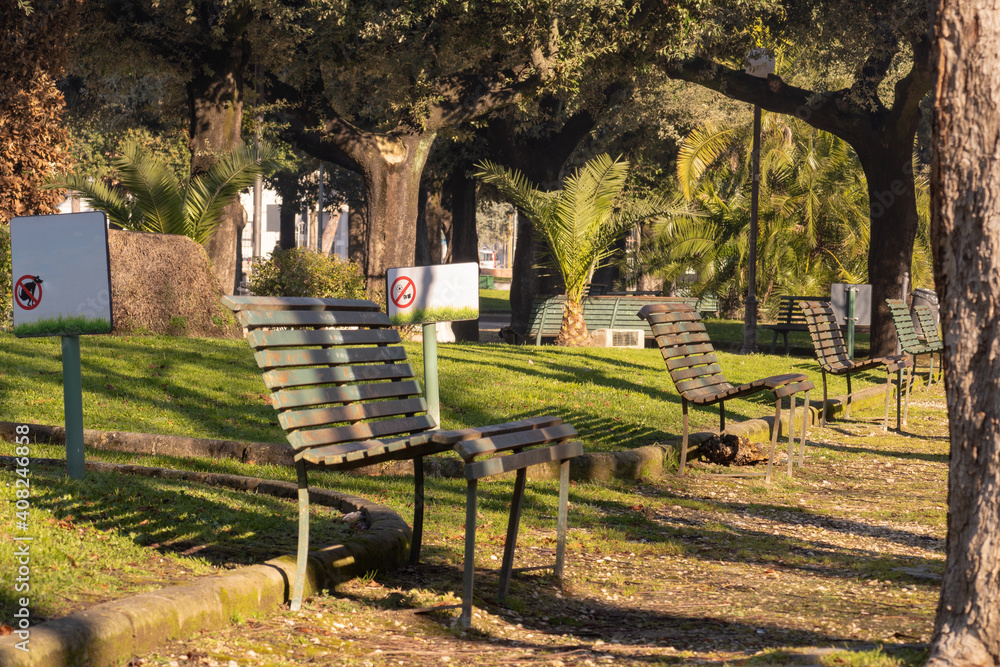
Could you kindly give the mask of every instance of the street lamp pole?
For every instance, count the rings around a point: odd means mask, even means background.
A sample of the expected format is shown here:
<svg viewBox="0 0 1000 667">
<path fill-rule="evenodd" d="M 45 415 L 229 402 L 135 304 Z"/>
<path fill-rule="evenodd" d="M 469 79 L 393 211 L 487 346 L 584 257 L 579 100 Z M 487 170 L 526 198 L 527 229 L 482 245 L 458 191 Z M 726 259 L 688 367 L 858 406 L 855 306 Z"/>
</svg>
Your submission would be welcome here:
<svg viewBox="0 0 1000 667">
<path fill-rule="evenodd" d="M 745 305 L 744 340 L 740 354 L 750 354 L 757 352 L 757 315 L 756 278 L 758 223 L 760 138 L 761 132 L 761 109 L 759 105 L 754 105 L 754 118 L 752 160 L 752 177 L 749 250 L 748 285 Z M 746 72 L 750 75 L 765 78 L 774 71 L 775 60 L 766 49 L 756 48 L 748 52 Z"/>
</svg>

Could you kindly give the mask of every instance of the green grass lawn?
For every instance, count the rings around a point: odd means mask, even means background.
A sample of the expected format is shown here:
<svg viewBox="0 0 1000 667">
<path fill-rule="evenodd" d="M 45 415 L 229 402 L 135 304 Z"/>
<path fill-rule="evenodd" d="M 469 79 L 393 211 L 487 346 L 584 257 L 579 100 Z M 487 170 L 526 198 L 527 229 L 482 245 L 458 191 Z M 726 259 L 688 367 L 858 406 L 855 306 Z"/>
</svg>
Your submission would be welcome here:
<svg viewBox="0 0 1000 667">
<path fill-rule="evenodd" d="M 576 427 L 587 450 L 615 450 L 647 445 L 680 433 L 680 402 L 657 349 L 577 349 L 489 344 L 439 345 L 439 362 L 442 427 L 460 428 L 547 414 L 559 415 Z M 242 340 L 179 338 L 160 336 L 134 337 L 93 336 L 81 339 L 84 428 L 264 442 L 285 442 L 249 346 Z M 20 339 L 0 333 L 0 421 L 59 425 L 63 423 L 60 342 L 56 338 Z M 819 366 L 812 359 L 764 355 L 743 356 L 719 353 L 728 380 L 735 384 L 791 371 L 805 372 L 820 386 Z M 727 412 L 732 422 L 771 414 L 770 393 L 727 403 Z M 716 409 L 692 410 L 692 430 L 711 428 L 718 423 Z M 408 343 L 406 349 L 418 376 L 422 376 L 422 346 Z M 847 390 L 844 377 L 829 378 L 832 396 Z"/>
<path fill-rule="evenodd" d="M 479 307 L 481 312 L 510 312 L 510 291 L 498 289 L 480 289 L 480 303 Z"/>
</svg>

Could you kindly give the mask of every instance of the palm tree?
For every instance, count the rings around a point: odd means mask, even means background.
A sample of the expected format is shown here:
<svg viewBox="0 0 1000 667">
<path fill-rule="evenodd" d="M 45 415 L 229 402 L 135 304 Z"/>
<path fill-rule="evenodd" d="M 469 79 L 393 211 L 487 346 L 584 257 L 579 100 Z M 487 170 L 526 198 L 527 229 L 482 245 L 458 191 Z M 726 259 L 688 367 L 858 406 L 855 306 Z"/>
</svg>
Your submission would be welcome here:
<svg viewBox="0 0 1000 667">
<path fill-rule="evenodd" d="M 219 226 L 223 211 L 242 190 L 252 185 L 256 175 L 267 175 L 281 167 L 276 151 L 263 141 L 258 149 L 240 145 L 218 157 L 207 172 L 193 177 L 185 184 L 161 161 L 146 153 L 134 143 L 123 144 L 120 155 L 111 159 L 109 163 L 118 182 L 115 186 L 79 173 L 72 173 L 51 179 L 45 187 L 49 189 L 68 189 L 79 193 L 92 208 L 105 211 L 110 221 L 128 230 L 185 235 L 204 245 L 210 240 Z"/>
<path fill-rule="evenodd" d="M 865 282 L 869 235 L 867 190 L 861 165 L 847 144 L 837 137 L 813 129 L 794 119 L 790 122 L 775 114 L 765 114 L 762 133 L 757 292 L 765 301 L 768 295 L 817 293 L 827 290 L 832 282 Z M 734 297 L 745 293 L 749 242 L 750 126 L 719 129 L 708 125 L 686 136 L 679 152 L 677 169 L 680 198 L 678 204 L 698 214 L 665 219 L 642 256 L 670 281 L 688 269 L 696 270 L 698 287 Z"/>
<path fill-rule="evenodd" d="M 519 172 L 485 161 L 477 165 L 476 177 L 495 187 L 526 215 L 547 242 L 548 259 L 555 265 L 563 279 L 566 301 L 561 327 L 555 342 L 560 345 L 581 346 L 591 343 L 583 313 L 582 297 L 594 271 L 612 252 L 614 242 L 639 222 L 669 211 L 660 199 L 640 200 L 626 198 L 623 192 L 629 169 L 628 161 L 602 154 L 593 158 L 565 180 L 561 190 L 546 192 L 537 189 Z"/>
</svg>

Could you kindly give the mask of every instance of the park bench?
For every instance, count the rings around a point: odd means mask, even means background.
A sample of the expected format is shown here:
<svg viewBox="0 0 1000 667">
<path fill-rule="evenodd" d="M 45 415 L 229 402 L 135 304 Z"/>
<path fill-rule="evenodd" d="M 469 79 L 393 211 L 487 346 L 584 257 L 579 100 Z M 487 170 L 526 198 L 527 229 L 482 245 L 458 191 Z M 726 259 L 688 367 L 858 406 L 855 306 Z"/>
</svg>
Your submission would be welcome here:
<svg viewBox="0 0 1000 667">
<path fill-rule="evenodd" d="M 584 296 L 582 304 L 584 317 L 589 333 L 599 329 L 633 329 L 642 330 L 645 338 L 653 338 L 649 325 L 644 322 L 636 322 L 635 313 L 646 305 L 680 302 L 690 303 L 703 312 L 714 312 L 718 310 L 718 297 L 711 296 L 700 299 L 693 297 L 669 297 L 642 295 L 615 295 Z M 534 338 L 535 344 L 540 345 L 543 337 L 557 337 L 562 321 L 564 305 L 566 301 L 565 296 L 538 296 L 533 302 L 526 339 Z"/>
<path fill-rule="evenodd" d="M 905 424 L 908 411 L 910 377 L 913 365 L 913 360 L 905 355 L 895 355 L 858 361 L 853 360 L 849 355 L 833 310 L 829 303 L 821 301 L 802 301 L 801 307 L 807 321 L 816 356 L 821 368 L 823 383 L 823 407 L 820 424 L 825 427 L 828 400 L 827 381 L 826 374 L 846 375 L 847 385 L 847 402 L 845 408 L 845 418 L 849 420 L 852 395 L 851 375 L 858 372 L 882 366 L 886 369 L 884 430 L 888 431 L 888 420 L 892 373 L 897 373 L 896 397 L 897 401 L 897 430 L 901 430 L 901 424 Z M 900 420 L 904 369 L 909 369 L 905 385 L 906 397 L 906 412 Z"/>
<path fill-rule="evenodd" d="M 931 351 L 931 377 L 933 380 L 933 354 L 936 353 L 943 356 L 944 345 L 939 333 L 937 321 L 931 307 L 926 305 L 915 305 L 913 309 L 925 345 L 929 347 Z M 940 365 L 941 372 L 943 372 L 943 361 Z"/>
<path fill-rule="evenodd" d="M 788 334 L 795 331 L 808 332 L 809 328 L 800 306 L 800 301 L 829 301 L 829 297 L 815 296 L 779 296 L 779 305 L 776 323 L 761 325 L 761 328 L 772 331 L 773 335 L 770 351 L 771 355 L 775 353 L 777 339 L 780 334 L 783 338 L 786 356 L 790 354 L 790 348 Z"/>
<path fill-rule="evenodd" d="M 782 398 L 789 397 L 787 474 L 791 476 L 795 458 L 794 443 L 796 404 L 795 393 L 804 391 L 801 440 L 798 457 L 800 466 L 804 463 L 809 397 L 813 384 L 805 374 L 797 373 L 768 377 L 738 386 L 731 385 L 724 376 L 702 320 L 692 305 L 681 302 L 647 305 L 638 311 L 638 317 L 648 322 L 659 346 L 667 368 L 681 398 L 682 410 L 682 440 L 679 473 L 683 476 L 687 460 L 689 441 L 688 403 L 705 406 L 719 404 L 720 424 L 719 428 L 720 436 L 725 430 L 725 401 L 765 391 L 773 392 L 775 400 L 775 409 L 765 481 L 770 484 L 781 420 Z M 744 473 L 737 476 L 754 476 L 754 473 Z"/>
<path fill-rule="evenodd" d="M 410 549 L 410 562 L 418 563 L 423 523 L 423 457 L 454 450 L 463 458 L 467 489 L 467 510 L 461 623 L 467 627 L 471 621 L 478 479 L 513 471 L 516 477 L 500 578 L 499 602 L 506 598 L 511 572 L 528 466 L 556 462 L 560 468 L 560 481 L 555 578 L 561 580 L 564 563 L 570 459 L 583 453 L 574 429 L 557 417 L 534 417 L 510 423 L 442 432 L 429 414 L 398 334 L 377 304 L 364 300 L 226 296 L 222 302 L 236 313 L 271 393 L 271 404 L 293 450 L 299 489 L 299 531 L 296 574 L 291 596 L 291 608 L 297 611 L 303 596 L 309 549 L 309 499 L 307 467 L 347 470 L 391 460 L 414 460 L 414 515 Z"/>
<path fill-rule="evenodd" d="M 938 348 L 921 341 L 915 326 L 913 317 L 905 302 L 899 299 L 885 299 L 890 310 L 901 351 L 912 356 L 915 371 L 917 355 L 927 354 L 929 358 L 929 365 L 928 384 L 933 383 L 934 371 L 934 364 L 933 357 L 935 352 L 940 352 L 943 347 Z"/>
</svg>

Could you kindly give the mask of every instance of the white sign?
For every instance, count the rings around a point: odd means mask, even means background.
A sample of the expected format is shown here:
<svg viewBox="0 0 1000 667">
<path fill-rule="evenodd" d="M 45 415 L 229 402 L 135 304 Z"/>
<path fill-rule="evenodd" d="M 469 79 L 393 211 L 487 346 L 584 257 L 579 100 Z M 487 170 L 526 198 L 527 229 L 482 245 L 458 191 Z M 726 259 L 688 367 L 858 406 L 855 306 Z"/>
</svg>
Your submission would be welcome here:
<svg viewBox="0 0 1000 667">
<path fill-rule="evenodd" d="M 767 49 L 761 48 L 754 48 L 749 51 L 745 59 L 746 66 L 745 72 L 755 77 L 764 78 L 773 73 L 775 69 L 775 59 Z"/>
<path fill-rule="evenodd" d="M 390 319 L 394 325 L 474 320 L 479 318 L 479 268 L 477 262 L 418 267 L 390 268 L 387 272 L 387 311 Z"/>
<path fill-rule="evenodd" d="M 56 215 L 15 217 L 10 221 L 13 291 L 13 322 L 15 336 L 54 336 L 111 333 L 112 325 L 111 291 L 106 217 L 102 211 Z"/>
</svg>

